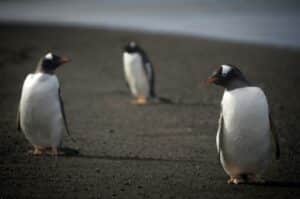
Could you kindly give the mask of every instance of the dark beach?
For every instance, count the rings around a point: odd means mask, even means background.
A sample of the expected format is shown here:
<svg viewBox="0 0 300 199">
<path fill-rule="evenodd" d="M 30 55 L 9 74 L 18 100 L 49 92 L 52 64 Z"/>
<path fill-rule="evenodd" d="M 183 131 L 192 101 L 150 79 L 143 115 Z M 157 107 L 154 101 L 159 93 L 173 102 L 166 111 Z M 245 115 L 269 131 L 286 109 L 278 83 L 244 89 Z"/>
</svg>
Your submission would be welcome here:
<svg viewBox="0 0 300 199">
<path fill-rule="evenodd" d="M 0 198 L 127 198 L 131 199 L 152 198 L 184 199 L 193 198 L 268 198 L 277 199 L 288 198 L 294 199 L 300 197 L 300 83 L 300 50 L 209 40 L 197 38 L 100 29 L 67 27 L 11 25 L 2 24 L 0 34 L 0 113 Z M 202 83 L 219 64 L 231 63 L 239 66 L 253 83 L 263 88 L 268 98 L 269 102 L 280 138 L 282 152 L 280 161 L 275 161 L 265 176 L 267 183 L 263 185 L 247 185 L 235 186 L 226 184 L 227 177 L 218 161 L 215 140 L 221 99 L 223 90 L 215 86 L 207 86 Z M 71 56 L 72 62 L 56 71 L 61 83 L 67 117 L 74 142 L 66 134 L 63 146 L 80 150 L 79 155 L 60 157 L 34 157 L 26 154 L 31 147 L 22 133 L 17 132 L 15 118 L 22 84 L 26 75 L 35 69 L 38 59 L 48 51 Z M 157 94 L 172 99 L 175 104 L 152 104 L 145 106 L 137 106 L 130 104 L 131 97 L 124 82 L 121 47 L 129 40 L 136 40 L 146 49 L 155 66 L 157 79 Z"/>
</svg>

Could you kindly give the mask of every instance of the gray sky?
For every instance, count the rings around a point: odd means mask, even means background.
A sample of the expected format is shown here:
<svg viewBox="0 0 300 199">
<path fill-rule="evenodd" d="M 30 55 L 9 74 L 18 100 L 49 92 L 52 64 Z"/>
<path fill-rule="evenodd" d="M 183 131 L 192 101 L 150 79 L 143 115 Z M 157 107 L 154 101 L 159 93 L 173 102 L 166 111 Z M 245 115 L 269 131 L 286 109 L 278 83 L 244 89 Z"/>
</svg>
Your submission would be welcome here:
<svg viewBox="0 0 300 199">
<path fill-rule="evenodd" d="M 266 1 L 258 0 L 225 0 L 206 0 L 165 0 L 163 4 L 157 0 L 152 1 L 142 0 L 56 0 L 46 1 L 36 0 L 0 0 L 0 21 L 11 23 L 15 22 L 22 23 L 57 24 L 102 27 L 109 27 L 127 29 L 133 29 L 156 32 L 161 32 L 173 34 L 181 34 L 213 38 L 275 45 L 300 48 L 300 5 L 299 1 L 293 0 L 270 0 Z"/>
</svg>

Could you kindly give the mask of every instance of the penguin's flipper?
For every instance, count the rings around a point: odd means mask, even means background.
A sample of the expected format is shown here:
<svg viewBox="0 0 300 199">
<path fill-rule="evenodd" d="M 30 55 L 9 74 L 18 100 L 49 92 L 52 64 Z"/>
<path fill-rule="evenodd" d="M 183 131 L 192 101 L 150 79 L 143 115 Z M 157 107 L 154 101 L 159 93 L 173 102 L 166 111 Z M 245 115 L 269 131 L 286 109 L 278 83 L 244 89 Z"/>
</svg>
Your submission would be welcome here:
<svg viewBox="0 0 300 199">
<path fill-rule="evenodd" d="M 147 54 L 142 48 L 138 47 L 140 54 L 141 52 L 142 59 L 144 70 L 148 79 L 150 88 L 150 95 L 153 99 L 154 98 L 156 97 L 155 88 L 155 75 L 153 65 L 149 58 Z"/>
<path fill-rule="evenodd" d="M 126 77 L 125 78 L 125 84 L 128 89 L 130 89 L 128 81 Z"/>
<path fill-rule="evenodd" d="M 222 111 L 221 111 L 218 123 L 218 129 L 216 138 L 216 142 L 217 148 L 219 158 L 220 160 L 220 153 L 222 149 L 223 143 L 223 135 L 224 131 L 223 133 L 224 123 L 223 115 Z"/>
<path fill-rule="evenodd" d="M 20 118 L 20 109 L 18 105 L 17 115 L 16 122 L 17 126 L 17 130 L 21 132 Z"/>
<path fill-rule="evenodd" d="M 280 157 L 280 150 L 279 139 L 278 134 L 275 127 L 273 120 L 271 116 L 271 112 L 269 115 L 270 126 L 270 130 L 275 144 L 275 151 L 276 159 L 277 161 Z"/>
<path fill-rule="evenodd" d="M 147 76 L 148 80 L 151 80 L 153 71 L 151 62 L 148 61 L 144 63 L 144 66 L 145 72 Z"/>
<path fill-rule="evenodd" d="M 64 125 L 67 133 L 70 137 L 70 133 L 67 121 L 65 112 L 64 107 L 63 98 L 62 100 L 61 91 L 59 87 L 58 92 L 59 99 L 60 105 L 61 113 L 63 117 Z"/>
<path fill-rule="evenodd" d="M 150 88 L 150 96 L 154 98 L 155 96 L 156 98 L 155 87 L 155 76 L 153 67 L 152 63 L 148 60 L 148 61 L 144 63 L 144 67 L 147 78 L 149 82 Z"/>
</svg>

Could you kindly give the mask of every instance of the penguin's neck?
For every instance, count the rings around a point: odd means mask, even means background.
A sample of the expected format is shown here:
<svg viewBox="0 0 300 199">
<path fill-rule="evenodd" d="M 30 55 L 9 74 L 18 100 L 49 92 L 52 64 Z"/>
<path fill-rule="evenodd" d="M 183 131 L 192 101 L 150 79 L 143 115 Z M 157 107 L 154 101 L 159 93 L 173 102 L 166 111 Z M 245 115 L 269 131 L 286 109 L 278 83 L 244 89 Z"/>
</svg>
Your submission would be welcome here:
<svg viewBox="0 0 300 199">
<path fill-rule="evenodd" d="M 36 68 L 35 74 L 36 73 L 42 73 L 50 75 L 54 75 L 54 70 L 50 70 L 45 68 L 40 65 Z"/>
<path fill-rule="evenodd" d="M 250 82 L 249 82 L 245 79 L 234 79 L 230 81 L 225 85 L 225 89 L 228 91 L 231 91 L 235 89 L 247 87 L 251 86 Z"/>
</svg>

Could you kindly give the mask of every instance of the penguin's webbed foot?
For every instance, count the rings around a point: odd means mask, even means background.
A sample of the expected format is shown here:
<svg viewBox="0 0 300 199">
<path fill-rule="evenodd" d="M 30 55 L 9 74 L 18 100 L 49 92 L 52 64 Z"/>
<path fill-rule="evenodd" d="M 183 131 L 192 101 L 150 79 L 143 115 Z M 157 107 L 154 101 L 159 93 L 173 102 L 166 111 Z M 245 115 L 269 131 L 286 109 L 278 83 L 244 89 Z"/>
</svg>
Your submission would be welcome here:
<svg viewBox="0 0 300 199">
<path fill-rule="evenodd" d="M 133 103 L 131 104 L 140 105 L 144 105 L 148 103 L 147 98 L 143 97 L 139 97 L 131 102 Z"/>
<path fill-rule="evenodd" d="M 226 182 L 229 184 L 233 184 L 237 185 L 238 184 L 242 184 L 246 183 L 246 180 L 241 176 L 234 176 L 236 177 L 231 176 L 229 180 Z"/>
<path fill-rule="evenodd" d="M 61 151 L 56 147 L 52 147 L 50 148 L 48 147 L 34 146 L 34 149 L 29 151 L 28 153 L 31 155 L 38 156 L 50 155 L 51 156 L 59 156 L 64 155 L 66 154 L 62 151 Z"/>
<path fill-rule="evenodd" d="M 259 176 L 255 174 L 245 174 L 243 175 L 235 176 L 231 176 L 229 180 L 226 182 L 229 184 L 237 184 L 235 185 L 240 184 L 262 184 L 266 182 Z"/>
<path fill-rule="evenodd" d="M 56 156 L 62 156 L 66 154 L 62 151 L 61 151 L 56 147 L 51 147 L 51 150 L 47 151 L 47 155 Z"/>
<path fill-rule="evenodd" d="M 29 151 L 28 153 L 31 155 L 38 156 L 44 155 L 46 151 L 46 148 L 44 147 L 38 146 L 34 146 L 34 149 Z"/>
</svg>

